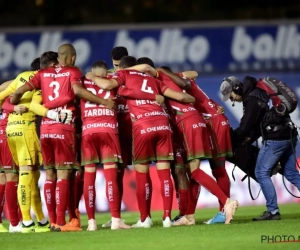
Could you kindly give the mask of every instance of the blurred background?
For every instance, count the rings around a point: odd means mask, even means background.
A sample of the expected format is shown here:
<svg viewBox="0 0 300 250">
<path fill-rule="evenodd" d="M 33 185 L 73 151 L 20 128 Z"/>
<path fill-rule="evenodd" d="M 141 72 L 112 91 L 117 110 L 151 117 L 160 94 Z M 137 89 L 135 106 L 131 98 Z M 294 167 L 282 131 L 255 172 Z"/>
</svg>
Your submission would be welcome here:
<svg viewBox="0 0 300 250">
<path fill-rule="evenodd" d="M 242 114 L 242 104 L 232 107 L 230 103 L 221 103 L 219 86 L 225 76 L 235 75 L 241 79 L 248 74 L 258 78 L 268 76 L 277 77 L 292 87 L 300 99 L 300 1 L 259 0 L 227 1 L 197 0 L 121 0 L 98 1 L 58 0 L 0 0 L 0 82 L 13 78 L 22 71 L 28 70 L 31 61 L 45 51 L 52 50 L 56 51 L 60 44 L 68 42 L 73 44 L 77 51 L 77 64 L 84 72 L 89 71 L 94 61 L 103 59 L 111 66 L 110 50 L 116 46 L 126 46 L 130 55 L 137 57 L 151 57 L 157 66 L 168 65 L 175 71 L 195 70 L 200 74 L 196 82 L 210 97 L 224 106 L 232 127 L 237 127 Z M 255 202 L 249 197 L 247 183 L 241 182 L 243 175 L 237 168 L 234 173 L 236 180 L 234 181 L 231 174 L 233 166 L 228 163 L 227 170 L 232 182 L 231 190 L 233 198 L 237 198 L 241 205 L 265 204 L 262 194 Z M 129 170 L 125 173 L 123 209 L 136 211 L 134 172 Z M 107 211 L 108 206 L 105 196 L 105 182 L 103 174 L 100 169 L 97 178 L 97 211 Z M 279 202 L 295 202 L 300 201 L 288 194 L 283 185 L 281 176 L 277 175 L 273 178 L 277 188 Z M 153 209 L 162 209 L 162 204 L 159 193 L 159 181 L 153 167 L 152 170 L 154 193 Z M 218 207 L 218 201 L 203 188 L 198 205 Z M 300 125 L 300 114 L 299 107 L 292 113 L 292 118 L 296 124 Z M 252 181 L 252 191 L 255 195 L 259 189 L 258 185 Z M 205 161 L 201 168 L 210 173 L 209 165 Z M 300 194 L 288 183 L 287 187 L 296 194 Z M 298 145 L 296 155 L 300 158 L 300 150 Z M 86 211 L 81 201 L 81 212 Z M 173 208 L 177 208 L 175 198 Z M 43 174 L 40 182 L 44 181 Z"/>
</svg>

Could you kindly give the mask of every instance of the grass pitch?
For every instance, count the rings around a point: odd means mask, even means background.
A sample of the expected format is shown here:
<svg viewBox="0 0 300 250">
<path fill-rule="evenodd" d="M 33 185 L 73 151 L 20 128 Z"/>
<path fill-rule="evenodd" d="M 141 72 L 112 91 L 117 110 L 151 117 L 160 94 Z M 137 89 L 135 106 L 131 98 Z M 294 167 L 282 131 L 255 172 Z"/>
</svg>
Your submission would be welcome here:
<svg viewBox="0 0 300 250">
<path fill-rule="evenodd" d="M 162 228 L 161 218 L 162 212 L 153 212 L 152 216 L 155 227 L 148 229 L 135 229 L 119 231 L 112 231 L 109 229 L 102 229 L 101 224 L 108 221 L 110 217 L 109 214 L 98 214 L 97 219 L 99 230 L 95 232 L 86 232 L 87 216 L 82 216 L 83 231 L 72 233 L 10 234 L 5 233 L 0 234 L 0 250 L 12 250 L 14 249 L 27 250 L 37 249 L 42 250 L 47 249 L 56 250 L 87 250 L 91 249 L 110 250 L 118 249 L 131 250 L 139 250 L 178 249 L 182 250 L 199 249 L 239 249 L 243 250 L 250 249 L 300 249 L 300 241 L 297 240 L 300 235 L 299 223 L 300 225 L 300 204 L 280 205 L 281 211 L 282 221 L 252 222 L 252 217 L 257 216 L 265 210 L 265 207 L 260 206 L 250 207 L 241 207 L 237 210 L 235 218 L 231 225 L 206 225 L 201 223 L 211 217 L 218 211 L 215 209 L 199 209 L 196 214 L 197 222 L 197 226 L 165 228 Z M 138 213 L 127 213 L 123 213 L 123 217 L 129 225 L 136 222 L 138 217 Z M 278 242 L 283 240 L 286 234 L 285 241 L 294 239 L 299 242 Z M 263 235 L 269 238 L 269 242 L 265 239 Z M 175 216 L 177 211 L 175 210 L 172 215 Z M 3 222 L 6 226 L 8 222 Z M 274 241 L 278 243 L 270 243 Z"/>
</svg>

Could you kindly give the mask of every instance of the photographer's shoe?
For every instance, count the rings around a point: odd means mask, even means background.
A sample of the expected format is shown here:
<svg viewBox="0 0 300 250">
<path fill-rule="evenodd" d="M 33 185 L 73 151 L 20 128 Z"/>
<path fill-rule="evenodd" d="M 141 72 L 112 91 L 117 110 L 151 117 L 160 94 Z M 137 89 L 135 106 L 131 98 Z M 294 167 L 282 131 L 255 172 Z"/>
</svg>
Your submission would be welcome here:
<svg viewBox="0 0 300 250">
<path fill-rule="evenodd" d="M 264 212 L 258 217 L 251 219 L 254 221 L 258 221 L 273 220 L 281 220 L 281 216 L 279 212 L 278 212 L 275 214 L 271 214 L 270 212 L 266 211 Z"/>
</svg>

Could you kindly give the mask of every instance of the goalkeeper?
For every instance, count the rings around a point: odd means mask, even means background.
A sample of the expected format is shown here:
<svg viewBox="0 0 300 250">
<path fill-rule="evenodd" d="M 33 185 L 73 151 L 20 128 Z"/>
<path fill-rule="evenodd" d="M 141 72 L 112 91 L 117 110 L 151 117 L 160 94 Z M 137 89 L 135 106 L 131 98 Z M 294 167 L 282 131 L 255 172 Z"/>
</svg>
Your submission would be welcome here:
<svg viewBox="0 0 300 250">
<path fill-rule="evenodd" d="M 38 187 L 38 182 L 40 175 L 38 168 L 42 163 L 41 151 L 38 137 L 36 131 L 36 114 L 28 110 L 33 98 L 40 98 L 40 94 L 39 91 L 28 91 L 22 96 L 18 105 L 23 106 L 28 112 L 23 113 L 13 112 L 9 114 L 8 122 L 6 132 L 9 147 L 15 162 L 19 167 L 18 199 L 23 219 L 22 226 L 22 233 L 39 232 L 46 232 L 50 231 L 48 222 L 43 213 L 40 195 L 40 191 Z M 16 78 L 5 90 L 0 93 L 0 100 L 4 100 L 9 101 L 9 97 L 17 89 L 32 78 L 40 67 L 40 61 L 37 57 L 31 65 L 33 71 L 27 71 L 19 74 Z M 33 221 L 30 212 L 31 208 L 33 209 L 38 221 L 37 226 Z"/>
</svg>

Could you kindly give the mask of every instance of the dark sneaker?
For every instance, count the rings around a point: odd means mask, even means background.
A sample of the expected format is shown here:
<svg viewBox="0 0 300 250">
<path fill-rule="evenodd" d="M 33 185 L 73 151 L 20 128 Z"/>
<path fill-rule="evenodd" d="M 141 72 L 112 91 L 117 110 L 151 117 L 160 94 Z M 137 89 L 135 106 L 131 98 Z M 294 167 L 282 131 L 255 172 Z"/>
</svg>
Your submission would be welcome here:
<svg viewBox="0 0 300 250">
<path fill-rule="evenodd" d="M 176 222 L 177 220 L 182 219 L 180 218 L 184 216 L 180 214 L 179 214 L 174 218 L 172 219 L 172 223 Z"/>
<path fill-rule="evenodd" d="M 251 219 L 254 221 L 258 221 L 273 220 L 281 220 L 281 216 L 279 212 L 278 212 L 275 214 L 274 215 L 267 211 L 264 212 L 258 217 Z"/>
</svg>

